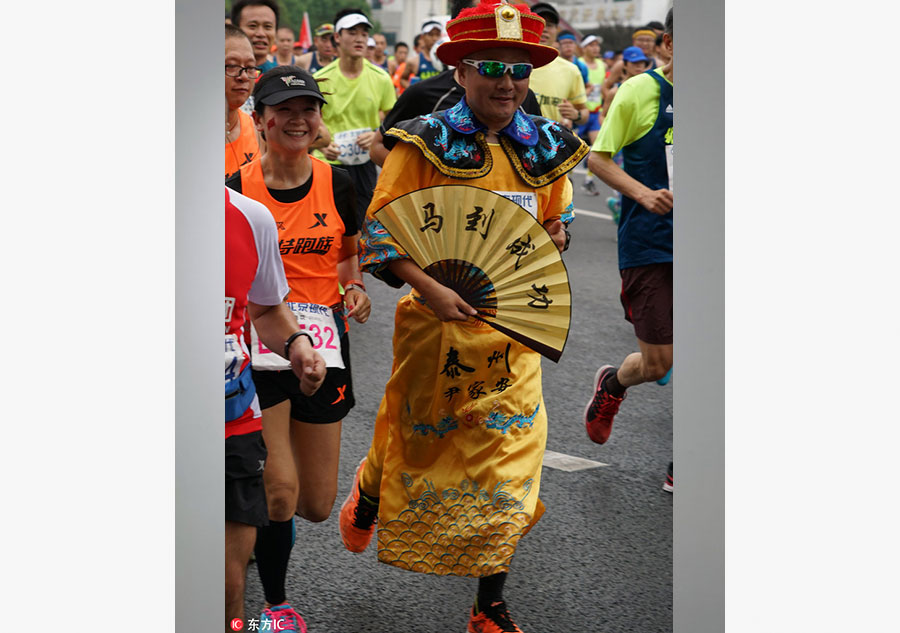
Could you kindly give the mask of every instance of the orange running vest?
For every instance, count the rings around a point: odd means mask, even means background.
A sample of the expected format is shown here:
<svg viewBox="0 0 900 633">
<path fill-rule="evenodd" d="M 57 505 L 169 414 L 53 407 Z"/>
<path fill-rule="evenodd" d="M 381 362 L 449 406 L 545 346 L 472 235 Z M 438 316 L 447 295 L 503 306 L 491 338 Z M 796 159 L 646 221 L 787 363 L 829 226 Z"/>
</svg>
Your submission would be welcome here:
<svg viewBox="0 0 900 633">
<path fill-rule="evenodd" d="M 310 156 L 312 164 L 312 186 L 309 192 L 301 201 L 294 203 L 281 203 L 271 196 L 265 184 L 260 160 L 256 160 L 241 168 L 241 185 L 243 194 L 264 204 L 271 212 L 278 228 L 279 246 L 290 291 L 287 301 L 313 303 L 330 307 L 342 303 L 337 270 L 343 238 L 346 228 L 334 202 L 331 165 Z"/>
<path fill-rule="evenodd" d="M 226 180 L 238 171 L 240 167 L 249 163 L 259 155 L 259 150 L 254 123 L 251 116 L 240 110 L 238 110 L 241 130 L 240 136 L 232 142 L 225 145 L 225 176 Z"/>
</svg>

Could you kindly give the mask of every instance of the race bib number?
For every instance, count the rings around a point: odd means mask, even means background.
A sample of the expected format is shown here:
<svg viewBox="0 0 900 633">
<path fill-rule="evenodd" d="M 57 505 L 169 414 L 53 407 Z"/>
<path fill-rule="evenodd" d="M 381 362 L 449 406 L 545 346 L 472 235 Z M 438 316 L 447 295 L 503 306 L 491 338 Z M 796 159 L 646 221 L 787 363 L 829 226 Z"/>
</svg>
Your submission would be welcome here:
<svg viewBox="0 0 900 633">
<path fill-rule="evenodd" d="M 587 100 L 593 103 L 599 103 L 602 99 L 602 93 L 600 84 L 593 84 L 591 91 L 588 95 Z"/>
<path fill-rule="evenodd" d="M 674 169 L 673 164 L 674 144 L 665 146 L 665 150 L 667 167 L 669 190 L 674 194 Z"/>
<path fill-rule="evenodd" d="M 340 338 L 332 310 L 328 307 L 315 304 L 305 303 L 287 302 L 299 325 L 301 331 L 309 334 L 313 341 L 313 347 L 324 359 L 327 367 L 345 368 L 341 354 Z M 251 326 L 251 356 L 254 369 L 268 371 L 290 369 L 290 362 L 268 349 L 259 339 L 255 327 Z"/>
<path fill-rule="evenodd" d="M 495 191 L 495 193 L 506 198 L 522 207 L 532 215 L 537 220 L 537 195 L 533 192 Z"/>
<path fill-rule="evenodd" d="M 369 151 L 361 147 L 357 144 L 357 140 L 362 133 L 372 132 L 367 128 L 351 130 L 334 133 L 334 142 L 338 145 L 340 153 L 338 160 L 345 165 L 358 165 L 363 164 L 369 161 Z"/>
</svg>

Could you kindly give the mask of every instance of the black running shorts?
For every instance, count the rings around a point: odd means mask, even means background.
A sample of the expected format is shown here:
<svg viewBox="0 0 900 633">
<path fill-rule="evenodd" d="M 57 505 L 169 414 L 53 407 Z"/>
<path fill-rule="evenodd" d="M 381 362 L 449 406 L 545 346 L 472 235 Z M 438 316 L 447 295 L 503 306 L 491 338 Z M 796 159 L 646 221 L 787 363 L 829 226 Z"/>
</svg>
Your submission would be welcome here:
<svg viewBox="0 0 900 633">
<path fill-rule="evenodd" d="M 268 525 L 268 514 L 263 477 L 263 470 L 267 454 L 261 431 L 256 431 L 247 434 L 230 436 L 225 439 L 225 517 L 227 521 L 234 521 L 257 527 Z"/>
<path fill-rule="evenodd" d="M 343 420 L 355 404 L 352 385 L 350 365 L 349 338 L 346 333 L 341 338 L 341 353 L 345 369 L 327 367 L 325 380 L 315 394 L 307 396 L 300 391 L 299 380 L 292 370 L 272 371 L 253 370 L 252 373 L 261 409 L 267 409 L 286 400 L 291 400 L 291 418 L 303 422 L 318 424 L 328 424 Z"/>
</svg>

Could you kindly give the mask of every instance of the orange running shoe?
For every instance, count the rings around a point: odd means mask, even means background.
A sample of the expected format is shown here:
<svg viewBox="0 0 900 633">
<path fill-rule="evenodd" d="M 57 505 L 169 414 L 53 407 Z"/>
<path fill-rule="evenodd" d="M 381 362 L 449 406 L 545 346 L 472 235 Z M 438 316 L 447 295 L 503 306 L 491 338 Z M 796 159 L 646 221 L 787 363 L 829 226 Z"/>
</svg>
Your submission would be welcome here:
<svg viewBox="0 0 900 633">
<path fill-rule="evenodd" d="M 476 615 L 474 612 L 474 606 L 470 614 L 470 618 L 467 627 L 467 633 L 522 633 L 521 629 L 512 621 L 504 601 L 496 601 Z"/>
<path fill-rule="evenodd" d="M 364 501 L 360 503 L 360 491 L 359 486 L 360 474 L 367 460 L 363 457 L 357 469 L 350 492 L 342 505 L 339 517 L 339 526 L 342 539 L 346 549 L 355 553 L 362 553 L 371 541 L 375 530 L 378 506 Z"/>
</svg>

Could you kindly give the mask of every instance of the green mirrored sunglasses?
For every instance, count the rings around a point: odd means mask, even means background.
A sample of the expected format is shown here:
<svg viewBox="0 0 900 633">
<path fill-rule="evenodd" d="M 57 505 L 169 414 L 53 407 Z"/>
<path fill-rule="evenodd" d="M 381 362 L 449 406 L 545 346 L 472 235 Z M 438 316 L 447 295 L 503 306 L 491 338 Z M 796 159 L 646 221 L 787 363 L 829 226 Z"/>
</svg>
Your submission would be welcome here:
<svg viewBox="0 0 900 633">
<path fill-rule="evenodd" d="M 520 63 L 508 64 L 501 61 L 491 60 L 475 60 L 463 59 L 462 62 L 473 67 L 477 68 L 480 75 L 492 78 L 500 78 L 508 71 L 512 78 L 518 80 L 528 78 L 532 71 L 533 65 L 529 63 Z"/>
</svg>

